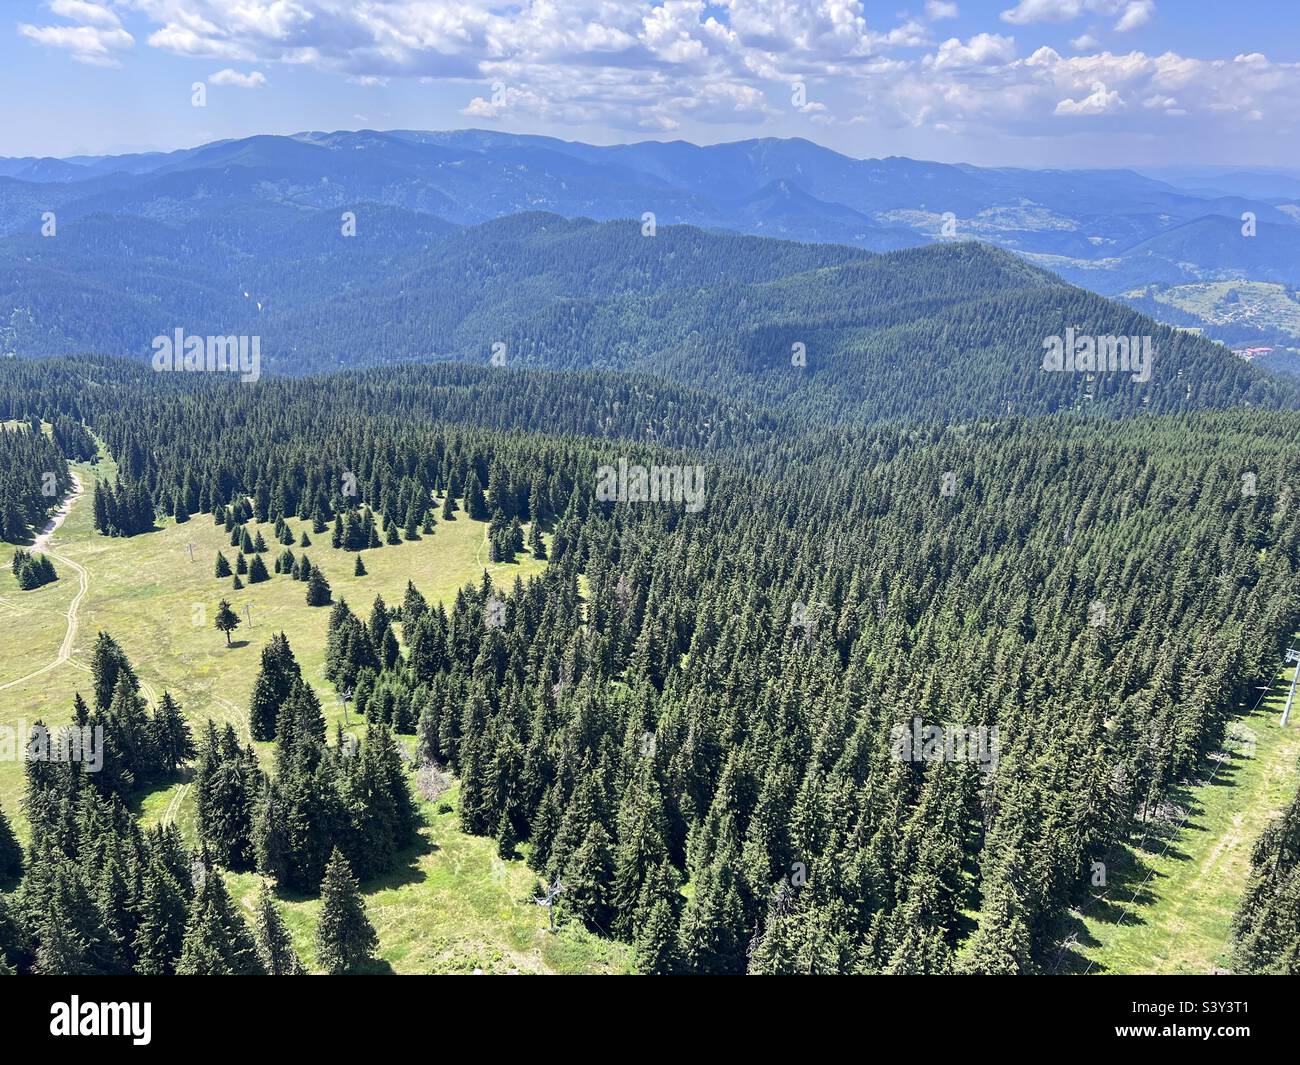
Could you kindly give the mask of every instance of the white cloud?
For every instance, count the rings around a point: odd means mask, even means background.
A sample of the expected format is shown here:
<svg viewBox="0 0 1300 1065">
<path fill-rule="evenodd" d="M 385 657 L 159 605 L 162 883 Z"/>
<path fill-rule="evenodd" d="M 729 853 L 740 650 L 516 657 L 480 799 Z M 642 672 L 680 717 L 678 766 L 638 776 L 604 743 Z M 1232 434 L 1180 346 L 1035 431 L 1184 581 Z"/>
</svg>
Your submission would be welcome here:
<svg viewBox="0 0 1300 1065">
<path fill-rule="evenodd" d="M 1125 106 L 1118 90 L 1108 92 L 1104 82 L 1094 82 L 1090 95 L 1079 100 L 1065 99 L 1058 102 L 1055 109 L 1055 115 L 1100 115 L 1112 113 L 1122 110 Z"/>
<path fill-rule="evenodd" d="M 87 25 L 69 26 L 47 26 L 41 27 L 28 24 L 20 24 L 17 29 L 21 35 L 44 46 L 67 51 L 73 59 L 86 64 L 100 66 L 117 66 L 121 64 L 113 53 L 127 51 L 134 46 L 134 38 L 120 27 L 104 27 Z"/>
<path fill-rule="evenodd" d="M 1253 55 L 1221 59 L 1102 51 L 1098 30 L 1134 29 L 1155 13 L 1152 0 L 1005 0 L 997 28 L 1017 25 L 1016 37 L 989 31 L 937 40 L 933 28 L 960 14 L 954 0 L 929 0 L 919 5 L 922 16 L 899 15 L 890 22 L 864 0 L 512 0 L 179 0 L 52 0 L 51 8 L 79 25 L 23 31 L 32 39 L 70 51 L 84 61 L 110 63 L 131 40 L 112 20 L 126 8 L 139 15 L 151 47 L 238 71 L 294 64 L 334 74 L 356 85 L 383 85 L 404 79 L 463 84 L 464 114 L 479 119 L 665 132 L 708 123 L 748 126 L 798 114 L 789 87 L 799 81 L 807 86 L 805 117 L 816 122 L 951 130 L 955 135 L 1042 135 L 1059 129 L 1062 116 L 1108 115 L 1108 126 L 1137 132 L 1165 130 L 1171 113 L 1194 115 L 1206 123 L 1240 123 L 1254 112 L 1271 118 L 1288 114 L 1288 98 L 1300 97 L 1300 66 Z M 1044 24 L 1085 19 L 1065 56 L 1034 38 Z"/>
<path fill-rule="evenodd" d="M 1155 14 L 1155 5 L 1154 0 L 1129 0 L 1114 28 L 1117 32 L 1124 32 L 1138 28 L 1148 23 Z"/>
<path fill-rule="evenodd" d="M 266 83 L 267 79 L 260 71 L 253 71 L 246 74 L 230 68 L 225 68 L 211 75 L 208 80 L 211 84 L 247 88 L 262 88 Z"/>
<path fill-rule="evenodd" d="M 1069 22 L 1089 13 L 1108 17 L 1119 15 L 1115 29 L 1122 32 L 1144 25 L 1153 17 L 1156 7 L 1154 0 L 1020 0 L 1015 7 L 1001 12 L 1000 17 L 1003 21 L 1019 25 L 1026 25 L 1039 22 Z"/>
<path fill-rule="evenodd" d="M 1079 17 L 1085 10 L 1083 0 L 1020 0 L 1016 7 L 1002 12 L 999 17 L 1004 21 L 1015 24 L 1027 24 L 1044 21 L 1059 22 L 1068 21 Z"/>
<path fill-rule="evenodd" d="M 101 4 L 87 0 L 50 0 L 48 6 L 55 15 L 71 19 L 79 23 L 106 29 L 111 29 L 121 26 L 120 20 L 115 12 Z"/>
<path fill-rule="evenodd" d="M 1002 65 L 1012 60 L 1015 55 L 1015 43 L 1013 38 L 995 34 L 982 33 L 974 36 L 964 43 L 954 37 L 942 43 L 936 54 L 924 57 L 923 64 L 936 70 L 963 69 Z"/>
</svg>

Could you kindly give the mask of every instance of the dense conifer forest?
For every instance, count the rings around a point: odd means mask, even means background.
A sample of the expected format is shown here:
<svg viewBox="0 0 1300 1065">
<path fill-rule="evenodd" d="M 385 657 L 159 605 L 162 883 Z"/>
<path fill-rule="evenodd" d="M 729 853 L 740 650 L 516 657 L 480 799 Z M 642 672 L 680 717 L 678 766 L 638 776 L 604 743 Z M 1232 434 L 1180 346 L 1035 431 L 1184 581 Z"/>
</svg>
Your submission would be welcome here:
<svg viewBox="0 0 1300 1065">
<path fill-rule="evenodd" d="M 64 359 L 0 366 L 0 415 L 26 424 L 4 436 L 13 453 L 56 446 L 31 427 L 58 423 L 83 457 L 96 439 L 117 464 L 117 484 L 96 486 L 95 525 L 105 537 L 135 537 L 162 520 L 216 523 L 231 542 L 211 571 L 214 604 L 232 581 L 304 581 L 304 597 L 329 612 L 326 679 L 369 724 L 360 744 L 326 730 L 320 699 L 283 636 L 263 637 L 258 681 L 245 698 L 248 730 L 189 728 L 169 695 L 149 711 L 122 648 L 101 633 L 85 700 L 49 711 L 50 726 L 102 724 L 110 773 L 82 773 L 75 763 L 30 763 L 22 811 L 33 831 L 25 856 L 0 833 L 0 867 L 22 880 L 0 903 L 0 946 L 8 967 L 39 972 L 297 972 L 269 895 L 250 928 L 224 890 L 222 872 L 255 869 L 280 888 L 323 898 L 319 956 L 328 972 L 364 967 L 375 946 L 355 885 L 391 868 L 416 831 L 410 774 L 430 766 L 459 780 L 458 825 L 555 885 L 559 917 L 633 946 L 642 973 L 1030 973 L 1051 971 L 1059 918 L 1086 891 L 1091 864 L 1151 822 L 1221 744 L 1232 714 L 1271 678 L 1300 615 L 1300 418 L 1286 409 L 1180 410 L 1160 404 L 1120 419 L 1097 411 L 932 421 L 922 401 L 905 421 L 838 424 L 839 401 L 754 404 L 742 391 L 706 395 L 652 378 L 454 366 L 395 368 L 247 385 L 202 375 L 156 375 L 128 360 Z M 409 582 L 401 601 L 346 602 L 327 582 L 448 522 L 479 522 L 493 557 L 541 552 L 541 575 L 499 587 L 485 574 L 443 605 Z M 1260 843 L 1238 930 L 1243 969 L 1295 971 L 1294 807 Z M 598 500 L 597 470 L 620 461 L 702 470 L 706 506 Z M 196 775 L 199 848 L 191 853 L 173 830 L 142 831 L 127 810 L 133 794 L 189 764 Z M 979 756 L 940 758 L 910 740 L 934 725 L 980 737 Z M 311 521 L 310 544 L 291 542 L 286 518 Z M 248 740 L 274 741 L 273 758 L 259 757 Z"/>
</svg>

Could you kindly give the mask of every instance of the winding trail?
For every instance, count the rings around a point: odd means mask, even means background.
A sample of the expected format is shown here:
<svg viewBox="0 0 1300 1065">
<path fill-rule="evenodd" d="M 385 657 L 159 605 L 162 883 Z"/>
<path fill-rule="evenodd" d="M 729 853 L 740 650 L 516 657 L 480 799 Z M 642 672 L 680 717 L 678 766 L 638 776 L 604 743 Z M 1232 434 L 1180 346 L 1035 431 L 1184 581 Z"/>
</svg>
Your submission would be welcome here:
<svg viewBox="0 0 1300 1065">
<path fill-rule="evenodd" d="M 32 550 L 44 553 L 77 573 L 79 580 L 79 587 L 67 610 L 68 625 L 62 644 L 56 657 L 44 666 L 23 677 L 0 685 L 0 691 L 19 685 L 54 669 L 70 660 L 78 626 L 77 610 L 88 591 L 88 575 L 84 567 L 65 555 L 59 553 L 50 546 L 54 534 L 71 512 L 73 506 L 83 493 L 81 481 L 74 471 L 71 476 L 73 484 L 73 489 L 35 539 Z"/>
<path fill-rule="evenodd" d="M 190 786 L 190 783 L 182 783 L 173 796 L 161 819 L 161 824 L 166 825 L 174 823 L 178 814 L 185 795 Z"/>
</svg>

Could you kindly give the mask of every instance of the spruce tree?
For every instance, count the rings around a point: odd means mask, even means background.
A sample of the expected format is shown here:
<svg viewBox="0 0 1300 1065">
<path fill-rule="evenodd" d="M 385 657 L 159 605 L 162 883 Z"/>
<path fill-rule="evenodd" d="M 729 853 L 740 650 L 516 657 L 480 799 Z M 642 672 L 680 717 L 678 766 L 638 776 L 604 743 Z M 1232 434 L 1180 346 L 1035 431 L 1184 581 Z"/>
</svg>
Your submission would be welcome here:
<svg viewBox="0 0 1300 1065">
<path fill-rule="evenodd" d="M 188 901 L 184 891 L 174 875 L 159 863 L 148 864 L 143 874 L 144 884 L 141 906 L 141 919 L 133 940 L 133 949 L 136 956 L 136 972 L 142 975 L 172 975 L 182 952 L 188 918 Z"/>
<path fill-rule="evenodd" d="M 464 498 L 466 512 L 471 519 L 482 521 L 488 519 L 489 513 L 485 496 L 476 472 L 471 472 L 467 481 Z"/>
<path fill-rule="evenodd" d="M 269 580 L 270 576 L 264 563 L 261 555 L 254 555 L 250 564 L 248 576 L 250 584 L 259 583 Z"/>
<path fill-rule="evenodd" d="M 268 975 L 302 975 L 305 971 L 294 949 L 289 931 L 275 905 L 269 885 L 264 880 L 259 890 L 253 921 L 253 929 L 261 962 Z"/>
<path fill-rule="evenodd" d="M 318 568 L 313 568 L 309 577 L 306 595 L 306 601 L 308 606 L 324 606 L 330 604 L 332 595 L 330 586 Z"/>
<path fill-rule="evenodd" d="M 635 934 L 635 968 L 640 975 L 661 975 L 673 972 L 677 927 L 673 911 L 667 899 L 658 898 L 651 904 Z"/>
<path fill-rule="evenodd" d="M 336 847 L 328 862 L 321 888 L 320 917 L 316 933 L 317 958 L 325 972 L 332 975 L 344 974 L 371 960 L 378 943 L 376 934 L 366 915 L 358 884 L 347 861 Z"/>
<path fill-rule="evenodd" d="M 0 889 L 16 882 L 21 875 L 23 867 L 23 855 L 21 847 L 4 812 L 0 808 Z"/>
<path fill-rule="evenodd" d="M 192 904 L 176 969 L 177 975 L 265 975 L 266 971 L 258 954 L 256 942 L 243 917 L 230 898 L 223 879 L 218 871 L 209 868 L 204 875 L 202 884 Z"/>
<path fill-rule="evenodd" d="M 191 729 L 180 708 L 168 691 L 165 691 L 153 715 L 151 726 L 154 747 L 161 772 L 167 775 L 174 775 L 183 764 L 195 756 L 196 748 Z"/>
</svg>

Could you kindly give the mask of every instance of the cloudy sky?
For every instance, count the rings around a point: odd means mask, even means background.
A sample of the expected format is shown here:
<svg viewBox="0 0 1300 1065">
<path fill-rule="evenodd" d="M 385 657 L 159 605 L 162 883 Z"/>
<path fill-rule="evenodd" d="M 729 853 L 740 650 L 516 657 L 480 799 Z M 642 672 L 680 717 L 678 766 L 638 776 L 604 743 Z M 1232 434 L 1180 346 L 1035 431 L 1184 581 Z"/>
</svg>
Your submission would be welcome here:
<svg viewBox="0 0 1300 1065">
<path fill-rule="evenodd" d="M 1300 36 L 1293 0 L 918 0 L 879 3 L 856 0 L 520 0 L 514 3 L 442 0 L 10 0 L 1 6 L 0 90 L 6 101 L 0 155 L 62 155 L 180 147 L 250 133 L 367 128 L 491 128 L 597 142 L 680 138 L 702 143 L 766 136 L 803 136 L 857 157 L 901 155 L 947 161 L 1063 168 L 1185 164 L 1300 166 L 1296 100 L 1300 100 Z M 192 85 L 205 82 L 207 106 L 192 107 Z"/>
</svg>

